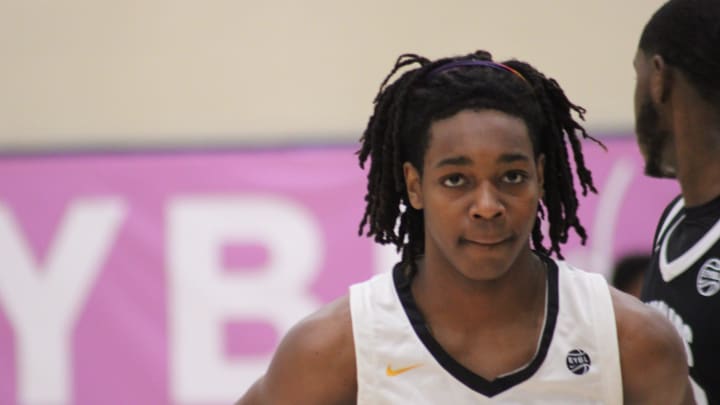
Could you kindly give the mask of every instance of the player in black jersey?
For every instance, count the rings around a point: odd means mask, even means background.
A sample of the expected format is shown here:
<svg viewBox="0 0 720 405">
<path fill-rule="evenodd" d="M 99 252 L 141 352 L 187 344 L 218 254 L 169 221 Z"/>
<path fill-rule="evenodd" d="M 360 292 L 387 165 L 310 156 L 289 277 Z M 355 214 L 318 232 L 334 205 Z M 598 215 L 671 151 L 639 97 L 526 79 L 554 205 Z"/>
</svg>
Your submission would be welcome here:
<svg viewBox="0 0 720 405">
<path fill-rule="evenodd" d="M 644 28 L 634 62 L 637 78 L 635 94 L 636 131 L 639 145 L 645 159 L 647 176 L 677 178 L 683 194 L 669 204 L 662 216 L 655 234 L 652 259 L 643 288 L 642 299 L 665 314 L 676 327 L 685 341 L 695 396 L 697 404 L 720 404 L 720 0 L 671 0 L 659 9 Z"/>
</svg>

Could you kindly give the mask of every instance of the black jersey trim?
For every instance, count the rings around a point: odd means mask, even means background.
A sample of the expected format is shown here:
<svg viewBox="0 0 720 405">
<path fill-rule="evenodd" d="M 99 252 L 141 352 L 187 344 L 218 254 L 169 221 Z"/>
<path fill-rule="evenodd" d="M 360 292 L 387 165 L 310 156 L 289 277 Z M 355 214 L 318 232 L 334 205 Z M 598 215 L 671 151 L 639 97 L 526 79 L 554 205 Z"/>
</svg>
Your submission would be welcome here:
<svg viewBox="0 0 720 405">
<path fill-rule="evenodd" d="M 401 265 L 397 265 L 393 271 L 394 284 L 401 303 L 410 322 L 416 334 L 428 350 L 444 369 L 462 383 L 473 390 L 488 397 L 492 397 L 509 389 L 525 381 L 534 375 L 543 363 L 547 355 L 553 337 L 559 311 L 558 270 L 556 263 L 548 257 L 538 255 L 547 265 L 547 303 L 545 323 L 541 336 L 537 353 L 530 363 L 518 371 L 504 375 L 493 380 L 488 380 L 476 374 L 462 365 L 449 355 L 432 335 L 412 295 L 410 280 Z"/>
<path fill-rule="evenodd" d="M 687 206 L 684 208 L 686 216 L 690 220 L 701 220 L 705 217 L 710 218 L 711 222 L 715 222 L 718 218 L 718 214 L 720 213 L 720 195 L 701 205 L 693 206 Z"/>
<path fill-rule="evenodd" d="M 659 249 L 659 245 L 661 240 L 665 235 L 672 224 L 665 224 L 668 219 L 672 220 L 674 218 L 680 217 L 676 213 L 673 218 L 668 218 L 673 208 L 678 202 L 682 197 L 682 195 L 678 195 L 666 206 L 661 215 L 656 228 L 654 237 L 653 242 L 653 246 L 655 250 Z"/>
<path fill-rule="evenodd" d="M 687 217 L 687 208 L 683 206 L 682 201 L 676 199 L 677 203 L 673 205 L 667 213 L 663 215 L 665 218 L 655 248 L 658 260 L 658 265 L 663 281 L 668 282 L 684 273 L 696 263 L 717 243 L 718 237 L 720 237 L 720 218 L 715 217 L 712 221 L 713 223 L 708 229 L 703 232 L 699 238 L 690 244 L 677 256 L 670 260 L 668 250 L 669 240 L 676 229 Z M 718 203 L 714 200 L 701 206 L 694 207 L 694 213 L 704 213 Z"/>
</svg>

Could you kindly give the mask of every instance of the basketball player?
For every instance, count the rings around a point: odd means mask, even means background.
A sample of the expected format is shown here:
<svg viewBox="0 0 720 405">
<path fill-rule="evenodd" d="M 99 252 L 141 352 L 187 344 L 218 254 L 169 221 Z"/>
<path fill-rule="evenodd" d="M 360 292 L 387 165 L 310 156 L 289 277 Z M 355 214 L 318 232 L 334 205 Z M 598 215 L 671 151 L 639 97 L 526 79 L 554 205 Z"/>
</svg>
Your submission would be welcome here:
<svg viewBox="0 0 720 405">
<path fill-rule="evenodd" d="M 432 61 L 418 55 L 402 55 L 381 87 L 359 151 L 361 166 L 369 161 L 367 205 L 360 229 L 379 243 L 393 243 L 403 257 L 393 270 L 351 287 L 349 294 L 297 324 L 282 341 L 267 372 L 237 404 L 478 404 L 489 403 L 533 404 L 679 404 L 692 403 L 682 342 L 672 326 L 655 311 L 627 295 L 610 288 L 600 275 L 586 273 L 548 256 L 560 256 L 560 247 L 572 229 L 584 239 L 586 233 L 576 217 L 578 204 L 573 183 L 576 172 L 583 191 L 594 190 L 591 174 L 584 165 L 580 140 L 588 135 L 571 114 L 585 111 L 568 100 L 559 85 L 523 61 L 493 62 L 489 53 L 481 51 L 469 55 Z M 542 215 L 549 221 L 549 248 L 544 245 L 540 222 Z M 396 73 L 409 68 L 395 82 L 389 83 Z"/>
<path fill-rule="evenodd" d="M 674 0 L 666 3 L 653 15 L 642 33 L 634 63 L 637 76 L 635 95 L 636 129 L 638 141 L 646 163 L 645 171 L 648 176 L 675 178 L 680 183 L 681 194 L 668 205 L 660 220 L 654 239 L 654 256 L 645 278 L 642 299 L 658 309 L 671 320 L 684 339 L 696 401 L 700 404 L 720 404 L 720 0 Z"/>
</svg>

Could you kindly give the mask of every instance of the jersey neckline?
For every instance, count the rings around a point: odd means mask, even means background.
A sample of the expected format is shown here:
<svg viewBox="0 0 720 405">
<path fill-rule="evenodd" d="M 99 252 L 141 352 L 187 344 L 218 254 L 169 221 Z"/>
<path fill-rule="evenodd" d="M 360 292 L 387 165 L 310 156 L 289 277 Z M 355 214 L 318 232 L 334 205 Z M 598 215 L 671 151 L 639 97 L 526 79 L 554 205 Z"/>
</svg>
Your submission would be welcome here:
<svg viewBox="0 0 720 405">
<path fill-rule="evenodd" d="M 679 198 L 669 212 L 666 218 L 663 222 L 656 247 L 659 257 L 658 264 L 662 278 L 667 283 L 686 271 L 710 249 L 720 237 L 720 218 L 715 223 L 702 237 L 683 253 L 671 261 L 668 261 L 667 256 L 668 242 L 673 232 L 686 216 L 685 211 L 688 209 L 684 207 L 684 199 Z M 694 207 L 689 209 L 701 210 L 705 205 L 701 207 Z"/>
<path fill-rule="evenodd" d="M 559 309 L 558 286 L 558 269 L 554 260 L 542 255 L 538 255 L 547 265 L 547 295 L 544 324 L 535 356 L 527 365 L 513 372 L 498 377 L 492 380 L 488 380 L 468 369 L 453 358 L 432 335 L 415 301 L 410 288 L 411 284 L 401 266 L 397 265 L 393 271 L 393 277 L 395 288 L 404 310 L 416 334 L 430 353 L 444 369 L 459 381 L 471 389 L 488 397 L 492 397 L 509 389 L 529 379 L 539 369 L 547 355 L 553 337 Z"/>
</svg>

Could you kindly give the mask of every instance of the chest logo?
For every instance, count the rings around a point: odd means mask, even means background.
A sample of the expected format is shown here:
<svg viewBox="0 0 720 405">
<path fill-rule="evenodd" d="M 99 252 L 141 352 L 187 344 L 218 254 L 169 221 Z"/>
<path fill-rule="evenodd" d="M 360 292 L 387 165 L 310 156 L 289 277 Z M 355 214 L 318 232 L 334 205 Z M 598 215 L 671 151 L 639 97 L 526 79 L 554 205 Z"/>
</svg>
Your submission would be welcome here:
<svg viewBox="0 0 720 405">
<path fill-rule="evenodd" d="M 697 290 L 702 296 L 709 297 L 715 295 L 720 289 L 720 259 L 716 258 L 711 258 L 702 265 L 698 273 L 696 282 Z"/>
<path fill-rule="evenodd" d="M 421 364 L 416 364 L 405 367 L 399 368 L 395 368 L 395 369 L 389 364 L 388 363 L 386 370 L 386 375 L 392 377 L 397 376 L 404 373 L 416 368 L 417 368 L 423 365 Z"/>
<path fill-rule="evenodd" d="M 587 353 L 580 349 L 574 349 L 569 352 L 566 358 L 566 364 L 568 369 L 572 372 L 577 375 L 582 375 L 588 372 L 590 368 L 591 363 L 591 359 Z"/>
</svg>

